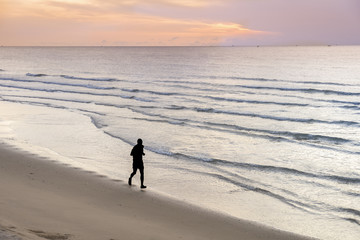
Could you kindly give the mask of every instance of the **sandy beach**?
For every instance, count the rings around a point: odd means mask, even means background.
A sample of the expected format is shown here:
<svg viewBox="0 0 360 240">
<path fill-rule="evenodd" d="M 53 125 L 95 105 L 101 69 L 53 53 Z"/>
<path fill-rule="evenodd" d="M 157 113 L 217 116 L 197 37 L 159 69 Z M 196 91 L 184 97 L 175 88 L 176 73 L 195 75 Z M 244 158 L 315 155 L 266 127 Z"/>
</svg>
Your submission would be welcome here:
<svg viewBox="0 0 360 240">
<path fill-rule="evenodd" d="M 143 191 L 136 185 L 129 187 L 125 181 L 114 180 L 55 162 L 2 144 L 0 150 L 0 239 L 82 239 L 86 240 L 135 239 L 244 239 L 248 240 L 263 239 L 307 239 L 307 238 L 268 228 L 252 223 L 223 215 L 161 196 L 151 191 L 151 187 Z"/>
</svg>

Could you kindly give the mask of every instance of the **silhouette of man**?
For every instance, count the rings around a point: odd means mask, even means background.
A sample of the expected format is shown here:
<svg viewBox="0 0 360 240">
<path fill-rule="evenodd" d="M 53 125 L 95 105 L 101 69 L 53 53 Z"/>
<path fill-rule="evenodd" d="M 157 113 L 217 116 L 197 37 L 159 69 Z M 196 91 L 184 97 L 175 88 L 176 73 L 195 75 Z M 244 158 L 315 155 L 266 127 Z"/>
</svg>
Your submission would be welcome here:
<svg viewBox="0 0 360 240">
<path fill-rule="evenodd" d="M 138 168 L 140 172 L 141 188 L 145 188 L 147 187 L 143 184 L 144 180 L 144 165 L 143 163 L 142 156 L 145 155 L 144 150 L 143 152 L 144 147 L 142 144 L 142 139 L 138 139 L 137 141 L 137 145 L 134 146 L 132 150 L 130 155 L 133 156 L 133 172 L 132 172 L 128 181 L 128 184 L 131 185 L 132 183 L 132 177 L 136 174 L 137 170 Z"/>
</svg>

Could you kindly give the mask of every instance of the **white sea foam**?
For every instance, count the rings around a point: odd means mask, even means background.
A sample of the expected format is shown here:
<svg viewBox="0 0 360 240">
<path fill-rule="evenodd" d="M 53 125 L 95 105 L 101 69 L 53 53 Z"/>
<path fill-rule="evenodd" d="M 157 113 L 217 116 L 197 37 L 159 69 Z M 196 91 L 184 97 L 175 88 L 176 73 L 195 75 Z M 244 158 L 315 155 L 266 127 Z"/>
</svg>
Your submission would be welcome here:
<svg viewBox="0 0 360 240">
<path fill-rule="evenodd" d="M 4 140 L 22 145 L 40 153 L 88 170 L 95 171 L 112 178 L 126 180 L 131 170 L 130 149 L 140 136 L 144 141 L 146 153 L 145 160 L 146 180 L 153 188 L 179 198 L 239 217 L 261 222 L 274 227 L 324 239 L 356 239 L 360 232 L 360 207 L 358 203 L 360 179 L 359 147 L 360 137 L 359 97 L 360 91 L 359 47 L 342 47 L 330 48 L 315 47 L 311 48 L 263 48 L 260 53 L 258 48 L 195 48 L 184 52 L 184 48 L 97 48 L 94 55 L 88 56 L 88 48 L 68 48 L 28 49 L 26 56 L 21 48 L 3 48 L 0 63 L 5 72 L 0 70 L 0 134 Z M 71 60 L 66 61 L 54 57 L 66 53 Z M 205 61 L 201 56 L 205 53 L 215 57 Z M 10 59 L 20 59 L 16 68 Z M 320 65 L 316 59 L 319 53 L 323 58 Z M 340 61 L 334 62 L 334 55 Z"/>
</svg>

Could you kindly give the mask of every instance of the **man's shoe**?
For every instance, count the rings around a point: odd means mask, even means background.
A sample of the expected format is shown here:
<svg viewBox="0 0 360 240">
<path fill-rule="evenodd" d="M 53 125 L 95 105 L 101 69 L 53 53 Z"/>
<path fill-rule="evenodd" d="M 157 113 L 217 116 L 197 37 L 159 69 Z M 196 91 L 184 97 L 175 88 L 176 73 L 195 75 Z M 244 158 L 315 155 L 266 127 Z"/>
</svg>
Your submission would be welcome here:
<svg viewBox="0 0 360 240">
<path fill-rule="evenodd" d="M 144 185 L 141 186 L 142 189 L 146 188 L 148 188 Z"/>
<path fill-rule="evenodd" d="M 129 178 L 128 183 L 131 187 L 132 181 L 132 179 L 130 178 Z"/>
</svg>

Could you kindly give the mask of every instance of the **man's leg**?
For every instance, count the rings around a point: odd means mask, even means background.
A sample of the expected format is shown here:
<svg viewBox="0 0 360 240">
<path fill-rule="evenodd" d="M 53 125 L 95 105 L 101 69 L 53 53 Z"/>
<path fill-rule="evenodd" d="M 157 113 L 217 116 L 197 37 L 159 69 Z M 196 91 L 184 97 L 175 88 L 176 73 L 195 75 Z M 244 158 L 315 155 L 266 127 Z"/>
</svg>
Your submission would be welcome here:
<svg viewBox="0 0 360 240">
<path fill-rule="evenodd" d="M 141 188 L 145 188 L 147 187 L 143 184 L 144 182 L 144 168 L 140 168 L 139 171 L 140 169 L 140 176 L 141 184 Z"/>
<path fill-rule="evenodd" d="M 128 181 L 128 184 L 131 185 L 132 183 L 132 177 L 136 174 L 137 170 L 137 168 L 133 168 L 133 172 L 132 172 Z"/>
</svg>

